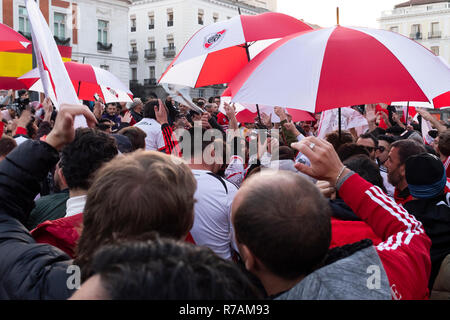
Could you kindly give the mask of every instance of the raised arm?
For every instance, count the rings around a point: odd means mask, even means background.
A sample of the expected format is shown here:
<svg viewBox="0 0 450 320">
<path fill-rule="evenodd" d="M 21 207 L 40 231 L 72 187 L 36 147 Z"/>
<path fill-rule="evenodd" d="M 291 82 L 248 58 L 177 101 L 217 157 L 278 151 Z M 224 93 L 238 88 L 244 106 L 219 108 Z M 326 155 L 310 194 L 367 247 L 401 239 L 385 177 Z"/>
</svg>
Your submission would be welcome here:
<svg viewBox="0 0 450 320">
<path fill-rule="evenodd" d="M 311 161 L 311 168 L 301 164 L 296 165 L 298 170 L 317 179 L 328 181 L 335 186 L 342 198 L 360 218 L 366 222 L 383 241 L 376 248 L 388 276 L 391 286 L 395 288 L 393 298 L 412 299 L 426 298 L 428 291 L 427 286 L 431 268 L 430 256 L 429 251 L 432 243 L 420 223 L 401 206 L 397 205 L 394 200 L 390 198 L 379 188 L 374 186 L 344 166 L 338 157 L 331 144 L 323 140 L 313 137 L 308 137 L 292 146 L 306 155 Z"/>
</svg>

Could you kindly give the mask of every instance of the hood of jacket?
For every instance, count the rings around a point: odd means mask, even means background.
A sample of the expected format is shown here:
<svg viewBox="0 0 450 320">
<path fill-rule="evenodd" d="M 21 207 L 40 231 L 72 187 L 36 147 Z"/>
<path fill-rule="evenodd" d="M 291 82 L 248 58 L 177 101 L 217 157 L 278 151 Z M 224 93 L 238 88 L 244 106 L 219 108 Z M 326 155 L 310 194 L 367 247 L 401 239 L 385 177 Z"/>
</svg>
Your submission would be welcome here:
<svg viewBox="0 0 450 320">
<path fill-rule="evenodd" d="M 373 245 L 357 251 L 349 256 L 333 262 L 315 271 L 307 276 L 296 285 L 276 298 L 278 300 L 392 300 L 389 282 L 383 266 L 374 246 Z"/>
</svg>

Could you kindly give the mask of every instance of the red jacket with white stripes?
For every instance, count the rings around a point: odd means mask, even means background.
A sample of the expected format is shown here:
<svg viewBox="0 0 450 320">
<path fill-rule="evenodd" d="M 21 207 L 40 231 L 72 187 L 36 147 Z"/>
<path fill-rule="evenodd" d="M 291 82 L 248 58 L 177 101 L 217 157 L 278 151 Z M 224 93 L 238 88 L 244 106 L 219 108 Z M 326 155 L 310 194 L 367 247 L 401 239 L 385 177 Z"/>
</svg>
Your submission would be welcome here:
<svg viewBox="0 0 450 320">
<path fill-rule="evenodd" d="M 431 270 L 430 251 L 431 241 L 426 234 L 422 225 L 400 205 L 396 204 L 394 200 L 383 193 L 380 188 L 372 185 L 355 173 L 347 179 L 339 190 L 339 194 L 342 198 L 360 218 L 368 224 L 382 241 L 375 247 L 377 251 L 389 280 L 393 299 L 413 300 L 422 299 L 427 299 L 429 294 L 428 283 Z"/>
</svg>

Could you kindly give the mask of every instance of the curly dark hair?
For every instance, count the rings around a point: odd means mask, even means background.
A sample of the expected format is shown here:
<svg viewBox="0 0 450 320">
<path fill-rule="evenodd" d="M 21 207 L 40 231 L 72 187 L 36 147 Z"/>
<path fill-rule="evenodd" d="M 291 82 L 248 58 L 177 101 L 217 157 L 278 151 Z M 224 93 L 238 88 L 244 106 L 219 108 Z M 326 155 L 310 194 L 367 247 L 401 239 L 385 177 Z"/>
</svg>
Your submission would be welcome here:
<svg viewBox="0 0 450 320">
<path fill-rule="evenodd" d="M 241 300 L 263 298 L 243 271 L 233 262 L 218 257 L 211 249 L 165 238 L 158 238 L 154 240 L 118 242 L 114 244 L 101 247 L 94 256 L 92 265 L 94 273 L 100 275 L 101 284 L 109 298 L 115 300 Z"/>
<path fill-rule="evenodd" d="M 105 163 L 114 158 L 118 153 L 117 144 L 114 138 L 107 134 L 96 129 L 86 128 L 80 128 L 76 130 L 74 141 L 66 146 L 62 151 L 61 158 L 61 168 L 68 185 L 70 189 L 82 189 L 86 190 L 90 187 L 92 175 Z"/>
</svg>

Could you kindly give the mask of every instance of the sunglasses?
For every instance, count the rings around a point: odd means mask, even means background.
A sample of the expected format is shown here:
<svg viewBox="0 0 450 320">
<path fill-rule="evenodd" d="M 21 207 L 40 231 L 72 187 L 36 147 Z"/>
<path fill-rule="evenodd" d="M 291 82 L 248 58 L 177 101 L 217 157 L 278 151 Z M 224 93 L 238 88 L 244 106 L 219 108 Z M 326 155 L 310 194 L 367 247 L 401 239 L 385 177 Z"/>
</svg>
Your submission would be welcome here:
<svg viewBox="0 0 450 320">
<path fill-rule="evenodd" d="M 366 150 L 370 153 L 374 151 L 375 150 L 377 149 L 374 147 L 364 146 Z"/>
<path fill-rule="evenodd" d="M 387 149 L 383 146 L 379 146 L 378 149 L 380 152 L 383 152 Z"/>
</svg>

